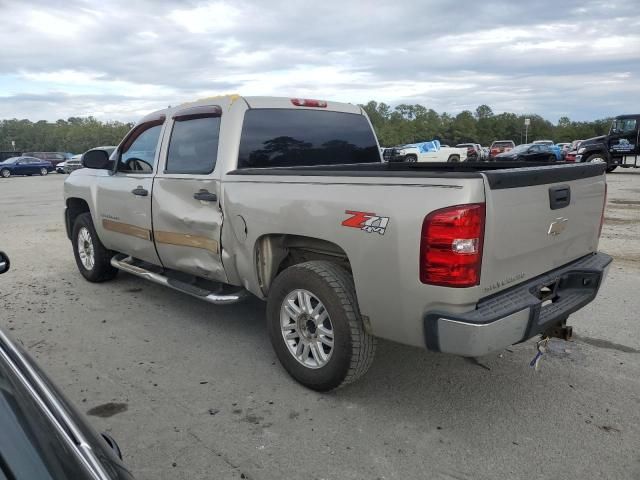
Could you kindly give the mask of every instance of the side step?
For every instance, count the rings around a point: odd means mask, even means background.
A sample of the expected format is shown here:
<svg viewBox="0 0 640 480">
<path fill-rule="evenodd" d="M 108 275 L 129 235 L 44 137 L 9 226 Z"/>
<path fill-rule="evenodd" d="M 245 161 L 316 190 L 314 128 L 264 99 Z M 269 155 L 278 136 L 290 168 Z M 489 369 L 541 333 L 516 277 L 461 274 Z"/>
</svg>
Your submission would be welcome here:
<svg viewBox="0 0 640 480">
<path fill-rule="evenodd" d="M 126 272 L 156 283 L 190 295 L 213 304 L 220 305 L 224 305 L 236 303 L 245 299 L 250 295 L 248 291 L 243 289 L 227 293 L 218 293 L 174 278 L 170 278 L 159 271 L 152 271 L 144 267 L 145 264 L 141 262 L 137 265 L 132 257 L 122 254 L 117 254 L 112 258 L 110 263 L 114 267 Z M 222 290 L 224 284 L 220 284 Z"/>
</svg>

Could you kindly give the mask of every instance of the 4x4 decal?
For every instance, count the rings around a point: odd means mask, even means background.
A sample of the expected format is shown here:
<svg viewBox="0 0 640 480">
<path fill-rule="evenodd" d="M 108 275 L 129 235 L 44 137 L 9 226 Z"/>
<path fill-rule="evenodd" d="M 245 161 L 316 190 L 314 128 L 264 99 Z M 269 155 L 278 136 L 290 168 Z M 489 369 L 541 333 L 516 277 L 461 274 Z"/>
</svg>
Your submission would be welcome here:
<svg viewBox="0 0 640 480">
<path fill-rule="evenodd" d="M 389 217 L 380 216 L 374 213 L 355 211 L 345 211 L 345 213 L 352 216 L 342 222 L 342 226 L 356 228 L 369 233 L 377 233 L 383 236 L 389 223 Z"/>
</svg>

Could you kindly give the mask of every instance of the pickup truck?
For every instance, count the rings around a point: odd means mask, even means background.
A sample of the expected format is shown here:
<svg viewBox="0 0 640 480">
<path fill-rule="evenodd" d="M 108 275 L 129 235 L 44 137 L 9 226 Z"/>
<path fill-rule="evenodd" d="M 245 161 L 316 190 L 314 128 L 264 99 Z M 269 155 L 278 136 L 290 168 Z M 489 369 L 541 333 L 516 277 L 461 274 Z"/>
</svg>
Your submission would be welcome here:
<svg viewBox="0 0 640 480">
<path fill-rule="evenodd" d="M 402 161 L 411 163 L 422 162 L 459 162 L 467 160 L 467 147 L 457 148 L 446 146 L 441 146 L 437 140 L 433 141 L 410 144 L 395 148 L 389 153 L 385 153 L 388 160 L 394 162 Z"/>
<path fill-rule="evenodd" d="M 267 329 L 275 352 L 288 373 L 305 386 L 322 392 L 359 379 L 372 363 L 378 337 L 435 351 L 473 357 L 487 354 L 539 335 L 566 335 L 568 315 L 594 300 L 612 258 L 597 251 L 605 198 L 604 164 L 547 165 L 486 163 L 381 163 L 378 141 L 362 108 L 349 104 L 302 99 L 230 96 L 206 99 L 149 114 L 133 127 L 110 156 L 99 149 L 84 154 L 84 168 L 71 173 L 65 183 L 65 222 L 79 272 L 90 282 L 110 281 L 121 270 L 215 304 L 232 304 L 250 295 L 266 300 Z"/>
<path fill-rule="evenodd" d="M 608 135 L 596 137 L 581 141 L 575 158 L 575 162 L 602 162 L 607 164 L 607 172 L 611 172 L 619 166 L 623 168 L 640 168 L 640 114 L 618 115 L 613 121 Z"/>
</svg>

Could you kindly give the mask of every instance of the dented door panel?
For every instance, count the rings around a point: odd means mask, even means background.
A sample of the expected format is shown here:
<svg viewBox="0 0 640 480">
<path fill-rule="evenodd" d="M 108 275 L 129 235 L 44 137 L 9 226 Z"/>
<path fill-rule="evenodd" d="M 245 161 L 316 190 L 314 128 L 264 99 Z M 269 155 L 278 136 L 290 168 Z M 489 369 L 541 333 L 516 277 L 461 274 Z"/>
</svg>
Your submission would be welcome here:
<svg viewBox="0 0 640 480">
<path fill-rule="evenodd" d="M 164 175 L 155 177 L 152 204 L 154 241 L 163 266 L 212 280 L 226 282 L 226 278 L 221 260 L 220 234 L 222 215 L 218 201 L 204 201 L 195 199 L 193 195 L 204 190 L 218 196 L 220 182 L 208 177 L 194 178 L 183 175 L 169 176 Z"/>
</svg>

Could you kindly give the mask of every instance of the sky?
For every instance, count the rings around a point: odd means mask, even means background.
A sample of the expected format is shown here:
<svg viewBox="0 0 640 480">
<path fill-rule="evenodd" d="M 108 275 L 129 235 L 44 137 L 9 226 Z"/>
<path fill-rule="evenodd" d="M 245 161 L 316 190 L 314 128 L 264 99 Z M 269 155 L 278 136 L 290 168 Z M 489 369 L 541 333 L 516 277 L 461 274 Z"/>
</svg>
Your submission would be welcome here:
<svg viewBox="0 0 640 480">
<path fill-rule="evenodd" d="M 640 9 L 637 1 L 541 0 L 518 1 L 346 0 L 299 1 L 293 0 L 174 1 L 168 0 L 34 0 L 0 0 L 0 118 L 27 118 L 34 121 L 92 115 L 101 120 L 134 121 L 150 111 L 208 96 L 231 93 L 315 98 L 360 103 L 374 100 L 394 106 L 403 103 L 418 103 L 435 110 L 455 114 L 487 103 L 496 112 L 537 113 L 554 122 L 564 115 L 573 120 L 590 120 L 640 111 Z"/>
</svg>

